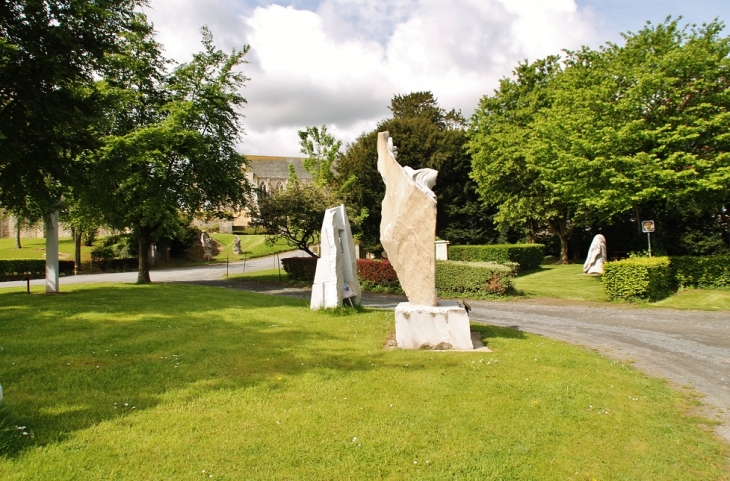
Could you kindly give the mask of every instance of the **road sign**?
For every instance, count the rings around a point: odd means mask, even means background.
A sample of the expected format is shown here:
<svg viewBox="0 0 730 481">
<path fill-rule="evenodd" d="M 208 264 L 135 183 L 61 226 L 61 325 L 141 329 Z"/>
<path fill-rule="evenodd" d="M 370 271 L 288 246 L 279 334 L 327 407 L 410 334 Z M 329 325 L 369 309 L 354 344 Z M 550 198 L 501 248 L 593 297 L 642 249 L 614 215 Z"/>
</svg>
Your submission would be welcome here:
<svg viewBox="0 0 730 481">
<path fill-rule="evenodd" d="M 647 221 L 642 221 L 641 226 L 642 224 L 642 232 L 647 233 L 651 233 L 655 231 L 655 225 L 654 221 L 650 220 L 645 220 Z"/>
</svg>

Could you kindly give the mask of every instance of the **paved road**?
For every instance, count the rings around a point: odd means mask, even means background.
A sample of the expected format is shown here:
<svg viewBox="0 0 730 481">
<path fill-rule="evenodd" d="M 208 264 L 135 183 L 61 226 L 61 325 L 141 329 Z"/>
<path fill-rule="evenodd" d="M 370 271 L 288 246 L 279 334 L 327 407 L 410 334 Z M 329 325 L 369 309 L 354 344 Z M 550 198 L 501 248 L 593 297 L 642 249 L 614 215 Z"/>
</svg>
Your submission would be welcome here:
<svg viewBox="0 0 730 481">
<path fill-rule="evenodd" d="M 230 274 L 255 271 L 276 268 L 278 259 L 297 256 L 307 256 L 303 251 L 292 251 L 273 256 L 252 259 L 245 261 L 233 262 L 228 264 L 215 264 L 198 266 L 186 268 L 151 270 L 150 277 L 153 282 L 177 282 L 215 280 L 225 277 L 227 270 Z M 137 272 L 124 272 L 122 273 L 108 273 L 61 277 L 59 280 L 61 292 L 64 285 L 91 283 L 115 283 L 136 282 Z M 12 282 L 0 282 L 0 287 L 26 287 L 26 281 L 14 281 Z M 45 285 L 45 280 L 41 279 L 31 280 L 31 286 L 40 286 Z"/>
<path fill-rule="evenodd" d="M 705 415 L 722 423 L 715 431 L 730 442 L 730 312 L 685 311 L 662 309 L 641 309 L 630 307 L 590 307 L 582 305 L 557 305 L 535 301 L 503 302 L 469 301 L 473 309 L 470 316 L 473 321 L 513 328 L 577 344 L 594 349 L 611 358 L 633 362 L 636 367 L 649 374 L 667 379 L 678 387 L 691 386 L 704 397 Z M 181 282 L 211 285 L 305 298 L 310 296 L 310 289 L 225 281 L 226 265 L 213 265 L 183 269 L 151 271 L 152 280 L 158 282 Z M 64 284 L 99 282 L 135 282 L 136 273 L 89 275 L 61 278 L 61 290 Z M 392 308 L 405 299 L 401 296 L 365 294 L 362 304 L 369 307 Z M 276 267 L 276 257 L 268 257 L 246 261 L 246 272 Z M 228 265 L 229 273 L 243 272 L 243 262 Z M 24 282 L 0 283 L 0 287 L 25 286 Z M 281 254 L 281 258 L 302 254 L 301 251 Z M 31 283 L 44 285 L 43 279 Z"/>
</svg>

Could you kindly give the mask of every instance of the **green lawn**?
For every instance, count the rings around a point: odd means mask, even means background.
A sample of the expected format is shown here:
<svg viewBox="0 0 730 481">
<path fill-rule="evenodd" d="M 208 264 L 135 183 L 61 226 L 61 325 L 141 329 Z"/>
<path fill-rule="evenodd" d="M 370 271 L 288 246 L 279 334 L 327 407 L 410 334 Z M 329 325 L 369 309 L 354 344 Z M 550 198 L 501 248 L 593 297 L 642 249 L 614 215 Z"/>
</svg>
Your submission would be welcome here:
<svg viewBox="0 0 730 481">
<path fill-rule="evenodd" d="M 683 414 L 696 402 L 623 364 L 600 357 L 597 353 L 515 330 L 478 326 L 493 353 L 387 350 L 382 345 L 393 328 L 392 311 L 369 311 L 342 316 L 308 310 L 306 301 L 200 286 L 162 284 L 145 286 L 127 285 L 69 286 L 63 295 L 25 294 L 19 289 L 0 289 L 0 380 L 5 391 L 5 408 L 24 429 L 10 431 L 20 450 L 0 458 L 0 479 L 143 479 L 147 480 L 228 479 L 524 479 L 539 480 L 674 479 L 692 480 L 727 479 L 730 450 L 703 426 L 707 421 Z"/>
<path fill-rule="evenodd" d="M 22 248 L 18 250 L 15 246 L 15 238 L 0 238 L 0 260 L 21 259 L 44 259 L 46 238 L 21 238 L 21 244 Z M 59 238 L 59 259 L 73 260 L 74 244 L 72 238 Z M 82 261 L 89 261 L 92 247 L 82 246 Z"/>
<path fill-rule="evenodd" d="M 548 298 L 575 301 L 608 302 L 608 298 L 603 290 L 601 277 L 584 275 L 580 264 L 570 264 L 566 265 L 544 265 L 539 271 L 515 278 L 515 288 L 521 293 L 531 298 Z M 717 290 L 691 289 L 680 291 L 666 299 L 653 303 L 640 304 L 640 307 L 659 307 L 681 309 L 710 310 L 730 310 L 730 290 Z"/>
<path fill-rule="evenodd" d="M 585 275 L 582 271 L 582 265 L 576 264 L 566 265 L 543 265 L 540 271 L 517 277 L 515 281 L 515 288 L 530 297 L 542 297 L 584 301 L 604 302 L 608 300 L 604 292 L 600 277 Z"/>
<path fill-rule="evenodd" d="M 227 258 L 231 261 L 236 261 L 244 259 L 244 255 L 247 258 L 261 257 L 271 255 L 280 252 L 284 252 L 293 250 L 293 248 L 287 245 L 285 241 L 281 238 L 274 246 L 267 246 L 265 242 L 266 235 L 240 235 L 241 243 L 241 247 L 244 254 L 237 255 L 233 253 L 234 234 L 224 234 L 214 233 L 210 236 L 217 241 L 223 248 L 214 256 L 214 260 L 224 260 Z"/>
</svg>

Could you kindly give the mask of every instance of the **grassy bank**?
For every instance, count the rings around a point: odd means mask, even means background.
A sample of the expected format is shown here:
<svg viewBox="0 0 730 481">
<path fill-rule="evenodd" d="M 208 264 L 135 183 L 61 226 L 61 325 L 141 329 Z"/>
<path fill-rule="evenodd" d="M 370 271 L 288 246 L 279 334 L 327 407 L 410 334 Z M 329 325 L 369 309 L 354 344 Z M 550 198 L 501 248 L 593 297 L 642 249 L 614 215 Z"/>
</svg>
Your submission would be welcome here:
<svg viewBox="0 0 730 481">
<path fill-rule="evenodd" d="M 223 261 L 227 258 L 231 261 L 243 260 L 245 254 L 245 258 L 251 258 L 267 256 L 280 252 L 284 252 L 293 250 L 293 248 L 287 245 L 285 241 L 281 238 L 274 246 L 269 246 L 265 244 L 266 235 L 240 235 L 242 254 L 238 255 L 233 252 L 234 234 L 224 234 L 214 233 L 210 236 L 220 244 L 220 251 L 214 256 L 214 260 Z"/>
<path fill-rule="evenodd" d="M 20 452 L 0 458 L 0 479 L 198 479 L 212 475 L 213 479 L 495 479 L 571 480 L 612 479 L 728 479 L 728 448 L 701 426 L 706 421 L 683 414 L 694 401 L 622 364 L 602 358 L 596 353 L 510 329 L 479 327 L 493 352 L 440 352 L 388 350 L 382 347 L 393 326 L 392 311 L 371 311 L 344 316 L 309 311 L 304 301 L 228 290 L 181 285 L 104 285 L 68 288 L 63 296 L 27 295 L 20 290 L 0 289 L 0 380 L 5 390 L 5 405 L 28 432 Z"/>
<path fill-rule="evenodd" d="M 569 301 L 602 302 L 609 302 L 604 291 L 600 276 L 590 276 L 583 274 L 581 264 L 570 264 L 568 265 L 544 265 L 539 271 L 515 278 L 515 287 L 521 295 L 531 298 L 540 299 L 545 298 Z M 707 310 L 730 310 L 730 290 L 689 289 L 680 291 L 666 299 L 653 303 L 640 304 L 639 307 L 658 307 L 680 309 Z"/>
</svg>

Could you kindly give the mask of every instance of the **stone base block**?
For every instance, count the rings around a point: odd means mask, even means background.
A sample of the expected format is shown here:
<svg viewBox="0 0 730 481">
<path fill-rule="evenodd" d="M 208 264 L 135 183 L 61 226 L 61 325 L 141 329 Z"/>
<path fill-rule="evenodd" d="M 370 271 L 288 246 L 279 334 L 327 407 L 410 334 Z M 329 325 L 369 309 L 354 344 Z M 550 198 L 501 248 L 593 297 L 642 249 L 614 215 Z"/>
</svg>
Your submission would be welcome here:
<svg viewBox="0 0 730 481">
<path fill-rule="evenodd" d="M 397 346 L 406 349 L 439 349 L 472 350 L 473 346 L 471 335 L 469 318 L 466 310 L 454 301 L 440 301 L 436 307 L 417 305 L 407 302 L 400 303 L 395 310 L 396 338 Z"/>
</svg>

